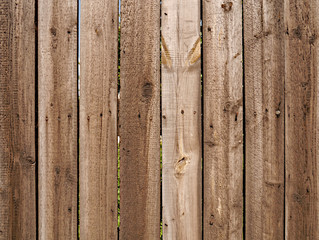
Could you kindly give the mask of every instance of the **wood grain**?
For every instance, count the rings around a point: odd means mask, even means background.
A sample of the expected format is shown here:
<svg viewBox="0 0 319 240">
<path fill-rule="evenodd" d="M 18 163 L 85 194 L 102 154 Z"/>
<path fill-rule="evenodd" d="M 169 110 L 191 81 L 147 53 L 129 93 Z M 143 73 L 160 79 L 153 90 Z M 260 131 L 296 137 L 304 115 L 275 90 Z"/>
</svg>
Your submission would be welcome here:
<svg viewBox="0 0 319 240">
<path fill-rule="evenodd" d="M 131 239 L 157 239 L 160 235 L 160 1 L 121 0 L 121 80 L 120 109 L 119 125 L 120 129 L 120 219 L 120 239 L 126 240 Z"/>
<path fill-rule="evenodd" d="M 201 239 L 202 234 L 201 229 L 202 202 L 201 195 L 201 184 L 202 180 L 201 167 L 201 55 L 200 22 L 200 0 L 178 0 L 172 1 L 164 0 L 162 4 L 162 117 L 163 151 L 163 239 Z"/>
<path fill-rule="evenodd" d="M 5 0 L 0 2 L 0 239 L 36 239 L 36 198 L 35 169 L 36 165 L 35 142 L 35 32 L 35 4 L 33 0 L 27 1 L 16 0 L 12 1 Z"/>
<path fill-rule="evenodd" d="M 203 211 L 204 221 L 204 239 L 242 239 L 243 231 L 243 137 L 243 95 L 242 82 L 243 78 L 242 57 L 242 0 L 229 2 L 219 1 L 203 1 L 203 63 L 204 73 L 203 88 L 204 108 L 203 113 L 204 121 L 203 125 L 204 137 L 204 207 Z"/>
<path fill-rule="evenodd" d="M 81 2 L 81 53 L 80 120 L 80 237 L 84 239 L 117 239 L 117 101 L 118 29 L 118 1 L 89 0 Z"/>
<path fill-rule="evenodd" d="M 285 0 L 285 20 L 286 42 L 285 46 L 286 56 L 286 93 L 285 106 L 286 112 L 285 116 L 286 120 L 285 125 L 286 132 L 285 137 L 286 141 L 285 145 L 286 167 L 286 213 L 285 219 L 286 227 L 286 239 L 318 239 L 319 235 L 318 220 L 319 216 L 318 197 L 318 178 L 319 174 L 318 167 L 319 154 L 318 150 L 319 128 L 318 95 L 318 34 L 319 30 L 318 27 L 319 21 L 318 16 L 319 2 L 314 0 L 308 1 Z"/>
<path fill-rule="evenodd" d="M 39 208 L 39 239 L 77 239 L 77 146 L 78 142 L 77 129 L 77 28 L 77 0 L 65 1 L 62 0 L 50 1 L 39 0 L 38 5 L 38 88 L 39 140 Z"/>
<path fill-rule="evenodd" d="M 257 1 L 249 0 L 244 3 L 244 28 L 245 84 L 246 148 L 246 229 L 246 239 L 283 239 L 284 235 L 284 91 L 285 69 L 284 34 L 285 36 L 284 17 L 284 1 Z"/>
</svg>

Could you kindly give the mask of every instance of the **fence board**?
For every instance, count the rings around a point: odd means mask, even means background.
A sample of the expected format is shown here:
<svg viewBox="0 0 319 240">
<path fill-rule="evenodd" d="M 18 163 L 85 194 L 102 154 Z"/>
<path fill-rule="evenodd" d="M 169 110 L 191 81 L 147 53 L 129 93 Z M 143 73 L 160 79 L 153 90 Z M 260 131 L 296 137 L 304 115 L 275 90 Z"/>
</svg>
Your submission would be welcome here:
<svg viewBox="0 0 319 240">
<path fill-rule="evenodd" d="M 39 239 L 77 239 L 77 145 L 78 141 L 77 137 L 77 0 L 65 1 L 61 0 L 53 1 L 48 1 L 40 0 L 38 3 L 38 47 L 39 60 L 38 70 L 39 76 L 38 83 L 39 99 L 38 103 L 39 125 L 39 226 Z"/>
<path fill-rule="evenodd" d="M 203 60 L 204 74 L 203 87 L 204 109 L 204 194 L 204 239 L 242 239 L 243 228 L 243 168 L 243 98 L 242 79 L 243 75 L 242 62 L 242 0 L 227 2 L 220 0 L 221 1 L 203 2 Z"/>
<path fill-rule="evenodd" d="M 81 73 L 80 100 L 78 96 L 77 66 L 78 44 L 78 1 L 2 0 L 0 7 L 0 239 L 78 239 L 78 196 L 80 196 L 80 221 L 81 239 L 158 239 L 160 235 L 160 220 L 163 216 L 163 239 L 242 239 L 244 234 L 247 239 L 319 239 L 318 172 L 317 168 L 319 137 L 318 96 L 318 5 L 317 1 L 211 0 L 202 1 L 203 17 L 203 65 L 201 65 L 200 0 L 165 0 L 161 1 L 121 0 L 121 94 L 118 102 L 118 1 L 87 0 L 81 3 Z M 117 190 L 118 152 L 117 135 L 120 135 L 121 224 L 118 236 Z M 162 122 L 163 160 L 162 213 L 161 215 L 160 145 L 161 121 Z M 201 66 L 203 66 L 203 87 L 201 92 Z M 161 81 L 162 75 L 162 100 L 160 96 Z M 38 34 L 35 30 L 38 19 Z"/>
<path fill-rule="evenodd" d="M 249 0 L 244 3 L 244 28 L 245 50 L 244 54 L 245 58 L 245 93 L 246 133 L 246 231 L 246 239 L 283 239 L 284 233 L 284 123 L 284 80 L 285 76 L 284 33 L 284 3 L 281 1 L 269 1 L 271 2 Z"/>
<path fill-rule="evenodd" d="M 318 13 L 319 5 L 317 1 L 306 1 L 286 0 L 285 5 L 286 48 L 286 99 L 285 103 L 286 111 L 286 120 L 285 124 L 286 132 L 286 141 L 285 145 L 286 161 L 286 239 L 319 239 L 318 216 L 318 163 L 319 157 L 318 152 L 319 124 L 318 100 L 318 42 L 317 38 L 318 34 Z"/>
<path fill-rule="evenodd" d="M 201 239 L 201 228 L 202 203 L 201 194 L 201 106 L 201 53 L 200 22 L 200 1 L 196 0 L 180 1 L 182 0 L 168 1 L 164 0 L 162 5 L 162 115 L 163 153 L 163 239 Z"/>
<path fill-rule="evenodd" d="M 119 124 L 121 141 L 120 146 L 120 221 L 120 239 L 154 239 L 159 238 L 160 232 L 160 1 L 121 0 L 121 74 L 120 113 Z"/>
<path fill-rule="evenodd" d="M 117 239 L 117 82 L 118 28 L 118 1 L 89 0 L 81 2 L 81 67 L 80 106 L 80 225 L 80 237 L 84 239 Z"/>
<path fill-rule="evenodd" d="M 0 85 L 0 239 L 36 239 L 36 212 L 35 157 L 35 99 L 34 95 L 35 85 L 35 29 L 34 25 L 35 11 L 35 5 L 34 1 L 9 1 L 5 0 L 0 3 Z"/>
</svg>

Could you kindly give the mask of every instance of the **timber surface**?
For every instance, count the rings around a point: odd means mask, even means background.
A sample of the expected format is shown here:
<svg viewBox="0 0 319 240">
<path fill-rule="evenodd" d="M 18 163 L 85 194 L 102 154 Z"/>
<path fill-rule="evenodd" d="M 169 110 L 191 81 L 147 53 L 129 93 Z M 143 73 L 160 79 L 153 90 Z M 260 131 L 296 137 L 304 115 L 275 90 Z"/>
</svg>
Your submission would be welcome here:
<svg viewBox="0 0 319 240">
<path fill-rule="evenodd" d="M 77 239 L 77 197 L 78 193 L 77 188 L 78 183 L 77 172 L 77 146 L 78 142 L 77 117 L 77 7 L 77 0 L 64 1 L 62 0 L 50 1 L 38 0 L 38 104 L 39 132 L 38 136 L 39 160 L 39 195 L 38 205 L 39 213 L 39 239 Z"/>
<path fill-rule="evenodd" d="M 35 141 L 35 26 L 34 22 L 35 14 L 35 4 L 33 0 L 27 1 L 13 1 L 5 0 L 0 2 L 0 239 L 36 239 L 36 177 L 35 172 L 36 164 Z"/>
<path fill-rule="evenodd" d="M 284 8 L 285 10 L 285 18 L 286 42 L 285 46 L 286 56 L 286 84 L 285 115 L 286 119 L 285 126 L 285 141 L 286 175 L 285 211 L 286 239 L 319 239 L 318 217 L 319 215 L 318 196 L 318 177 L 319 173 L 318 168 L 319 152 L 318 154 L 319 138 L 318 81 L 318 28 L 319 20 L 318 15 L 319 3 L 314 0 L 308 1 L 286 0 Z"/>
<path fill-rule="evenodd" d="M 243 96 L 242 79 L 243 75 L 242 60 L 242 0 L 228 2 L 220 1 L 203 1 L 203 76 L 204 122 L 203 128 L 204 140 L 203 145 L 204 149 L 204 206 L 203 211 L 204 221 L 204 239 L 242 239 L 243 229 Z"/>
<path fill-rule="evenodd" d="M 284 149 L 284 125 L 285 115 L 284 92 L 285 70 L 285 46 L 284 1 L 255 1 L 249 0 L 244 3 L 244 36 L 245 52 L 244 50 L 245 76 L 246 150 L 246 186 L 246 239 L 283 239 L 284 233 L 284 166 L 285 162 Z"/>
<path fill-rule="evenodd" d="M 161 38 L 162 56 L 162 125 L 163 147 L 163 193 L 162 197 L 163 221 L 163 239 L 190 239 L 194 240 L 201 239 L 202 233 L 202 197 L 201 140 L 201 49 L 200 26 L 200 0 L 192 0 L 184 1 L 180 0 L 172 1 L 166 0 L 162 2 L 162 34 Z"/>
<path fill-rule="evenodd" d="M 160 1 L 126 0 L 121 0 L 121 82 L 119 128 L 121 141 L 120 148 L 120 239 L 124 240 L 135 239 L 157 239 L 160 235 L 160 124 Z"/>
<path fill-rule="evenodd" d="M 82 2 L 81 7 L 81 60 L 80 113 L 80 198 L 80 237 L 86 239 L 94 239 L 98 240 L 109 239 L 117 239 L 117 76 L 118 34 L 118 1 L 91 0 Z"/>
</svg>

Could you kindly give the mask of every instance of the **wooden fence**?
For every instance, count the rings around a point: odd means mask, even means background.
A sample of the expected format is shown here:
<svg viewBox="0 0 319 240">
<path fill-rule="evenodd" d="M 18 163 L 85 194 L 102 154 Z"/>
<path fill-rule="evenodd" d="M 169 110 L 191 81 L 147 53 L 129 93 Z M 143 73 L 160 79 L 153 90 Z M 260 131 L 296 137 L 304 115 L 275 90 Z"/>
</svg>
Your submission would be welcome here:
<svg viewBox="0 0 319 240">
<path fill-rule="evenodd" d="M 172 239 L 187 240 L 210 239 L 255 240 L 278 239 L 319 240 L 319 79 L 318 58 L 319 2 L 315 0 L 279 0 L 275 1 L 249 0 L 130 0 L 121 0 L 121 13 L 119 22 L 119 3 L 114 0 L 81 0 L 81 7 L 77 0 L 0 0 L 0 239 L 131 239 Z M 118 95 L 118 60 L 120 60 L 120 99 Z M 80 83 L 78 87 L 78 52 L 80 48 Z M 119 23 L 121 32 L 120 43 L 120 59 L 118 55 L 118 37 Z M 118 154 L 120 158 L 120 172 L 118 180 Z"/>
</svg>

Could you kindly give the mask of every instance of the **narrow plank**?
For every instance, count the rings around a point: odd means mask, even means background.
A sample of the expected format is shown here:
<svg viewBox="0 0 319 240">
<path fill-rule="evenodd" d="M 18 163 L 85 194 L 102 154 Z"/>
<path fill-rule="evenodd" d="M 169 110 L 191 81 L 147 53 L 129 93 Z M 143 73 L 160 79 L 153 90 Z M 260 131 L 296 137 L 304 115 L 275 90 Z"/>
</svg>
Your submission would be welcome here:
<svg viewBox="0 0 319 240">
<path fill-rule="evenodd" d="M 285 147 L 286 165 L 286 214 L 285 218 L 286 228 L 286 239 L 318 239 L 319 235 L 318 220 L 319 216 L 318 197 L 318 178 L 319 174 L 318 167 L 319 154 L 318 150 L 319 128 L 318 95 L 318 41 L 317 39 L 319 30 L 318 27 L 319 21 L 318 17 L 319 3 L 314 0 L 309 1 L 285 0 L 286 62 L 286 100 L 285 98 L 286 120 L 285 125 L 286 133 L 285 137 L 286 141 Z"/>
<path fill-rule="evenodd" d="M 88 0 L 81 3 L 81 48 L 80 116 L 80 237 L 84 239 L 117 239 L 117 101 L 118 29 L 118 1 L 108 0 Z"/>
<path fill-rule="evenodd" d="M 77 136 L 77 97 L 77 0 L 65 1 L 61 0 L 51 1 L 38 0 L 38 96 L 39 132 L 38 136 L 39 166 L 39 196 L 39 239 L 77 239 L 77 145 L 78 141 Z"/>
<path fill-rule="evenodd" d="M 243 231 L 243 113 L 243 94 L 242 83 L 243 77 L 242 58 L 242 1 L 238 0 L 230 2 L 219 1 L 203 1 L 203 59 L 204 77 L 203 84 L 204 112 L 204 144 L 204 208 L 203 212 L 204 220 L 204 239 L 242 239 Z"/>
<path fill-rule="evenodd" d="M 35 85 L 35 27 L 34 23 L 35 15 L 35 3 L 33 0 L 27 1 L 18 0 L 12 1 L 5 0 L 0 2 L 0 104 L 0 239 L 36 239 L 36 214 L 35 153 L 35 99 L 34 95 Z"/>
<path fill-rule="evenodd" d="M 160 1 L 128 0 L 121 0 L 121 71 L 120 116 L 119 120 L 120 136 L 120 219 L 120 239 L 126 240 L 133 239 L 157 239 L 160 235 Z"/>
<path fill-rule="evenodd" d="M 284 1 L 277 1 L 249 0 L 244 2 L 244 43 L 245 81 L 246 151 L 246 213 L 246 239 L 283 239 L 284 235 L 284 90 L 285 68 L 284 37 L 285 33 L 284 20 Z"/>
<path fill-rule="evenodd" d="M 201 184 L 202 180 L 201 167 L 201 53 L 200 22 L 200 0 L 164 0 L 162 4 L 162 105 L 163 162 L 163 239 L 201 239 L 201 217 L 202 213 Z"/>
</svg>

